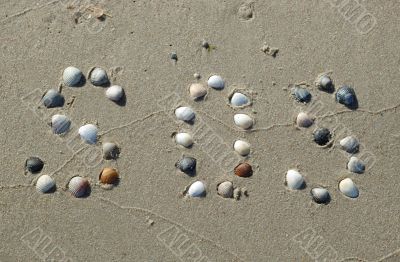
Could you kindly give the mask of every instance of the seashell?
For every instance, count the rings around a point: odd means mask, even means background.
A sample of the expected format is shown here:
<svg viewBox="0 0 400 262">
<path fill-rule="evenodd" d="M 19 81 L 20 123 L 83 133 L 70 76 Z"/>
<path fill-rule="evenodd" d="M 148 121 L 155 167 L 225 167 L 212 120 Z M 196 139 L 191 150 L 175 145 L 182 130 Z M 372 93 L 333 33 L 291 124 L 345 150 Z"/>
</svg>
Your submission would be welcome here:
<svg viewBox="0 0 400 262">
<path fill-rule="evenodd" d="M 224 198 L 232 198 L 233 196 L 233 192 L 234 190 L 232 182 L 228 181 L 227 181 L 220 183 L 217 187 L 217 191 L 218 195 L 222 196 Z"/>
<path fill-rule="evenodd" d="M 310 127 L 314 122 L 314 118 L 310 116 L 306 113 L 304 112 L 300 112 L 297 117 L 296 119 L 296 123 L 298 127 L 302 127 L 305 128 Z"/>
<path fill-rule="evenodd" d="M 341 145 L 342 149 L 349 153 L 354 153 L 358 152 L 359 148 L 359 144 L 358 140 L 354 137 L 352 136 L 348 136 L 344 138 L 340 141 L 340 147 Z"/>
<path fill-rule="evenodd" d="M 89 78 L 91 83 L 96 86 L 101 86 L 108 85 L 109 83 L 109 79 L 107 74 L 105 70 L 101 68 L 97 67 L 93 67 L 89 72 L 88 77 Z"/>
<path fill-rule="evenodd" d="M 248 155 L 250 152 L 250 144 L 242 140 L 236 140 L 233 145 L 234 149 L 239 155 L 244 156 Z"/>
<path fill-rule="evenodd" d="M 346 196 L 352 198 L 357 198 L 359 195 L 359 191 L 357 187 L 354 183 L 350 178 L 346 178 L 339 182 L 339 188 L 340 192 L 344 194 Z"/>
<path fill-rule="evenodd" d="M 358 104 L 354 89 L 351 87 L 344 85 L 337 90 L 336 95 L 336 101 L 344 105 L 349 108 L 357 108 L 358 106 Z"/>
<path fill-rule="evenodd" d="M 177 61 L 178 61 L 178 57 L 176 52 L 172 52 L 171 54 L 170 52 L 170 59 Z"/>
<path fill-rule="evenodd" d="M 190 185 L 190 186 L 187 192 L 188 195 L 192 197 L 201 197 L 205 196 L 206 191 L 204 183 L 200 181 L 197 181 Z"/>
<path fill-rule="evenodd" d="M 324 128 L 318 128 L 313 132 L 314 140 L 317 144 L 322 146 L 327 144 L 331 139 L 332 136 L 329 130 L 330 129 Z"/>
<path fill-rule="evenodd" d="M 71 122 L 69 118 L 68 117 L 64 115 L 56 114 L 57 115 L 53 115 L 51 121 L 51 127 L 54 134 L 62 134 L 68 132 L 70 128 L 71 124 Z"/>
<path fill-rule="evenodd" d="M 117 102 L 121 100 L 124 95 L 124 91 L 122 87 L 117 85 L 114 85 L 108 88 L 107 89 L 105 94 L 107 98 L 115 102 Z"/>
<path fill-rule="evenodd" d="M 185 122 L 190 122 L 194 120 L 195 116 L 195 114 L 193 110 L 189 107 L 179 107 L 175 110 L 175 114 L 178 120 L 187 121 Z"/>
<path fill-rule="evenodd" d="M 175 135 L 175 139 L 176 143 L 187 148 L 191 147 L 192 146 L 194 142 L 192 136 L 188 133 L 178 133 Z"/>
<path fill-rule="evenodd" d="M 49 89 L 42 98 L 41 102 L 45 105 L 44 106 L 48 108 L 61 107 L 64 105 L 65 101 L 63 95 L 56 90 L 54 89 Z"/>
<path fill-rule="evenodd" d="M 316 187 L 318 188 L 313 188 L 310 192 L 311 195 L 313 200 L 317 203 L 320 204 L 328 204 L 330 201 L 330 195 L 328 190 L 324 188 Z"/>
<path fill-rule="evenodd" d="M 178 168 L 183 172 L 188 174 L 192 174 L 195 170 L 196 166 L 196 159 L 192 157 L 188 157 L 184 156 L 184 157 L 176 162 L 175 165 Z"/>
<path fill-rule="evenodd" d="M 208 84 L 209 87 L 216 89 L 223 89 L 225 86 L 225 82 L 223 78 L 221 76 L 217 75 L 212 75 L 208 80 L 207 84 Z"/>
<path fill-rule="evenodd" d="M 103 142 L 102 148 L 103 154 L 103 158 L 108 160 L 111 159 L 116 159 L 119 157 L 120 151 L 119 147 L 114 143 L 108 142 L 104 143 Z"/>
<path fill-rule="evenodd" d="M 316 81 L 315 80 L 316 87 L 317 85 L 318 89 L 328 92 L 332 92 L 334 89 L 333 82 L 331 78 L 327 75 L 323 74 L 319 76 L 318 77 Z"/>
<path fill-rule="evenodd" d="M 236 176 L 243 177 L 248 177 L 252 176 L 253 172 L 252 167 L 250 164 L 246 163 L 242 163 L 238 165 L 234 168 L 234 173 Z"/>
<path fill-rule="evenodd" d="M 39 157 L 30 157 L 26 160 L 25 165 L 25 169 L 30 172 L 33 173 L 37 173 L 41 171 L 43 169 L 44 163 Z"/>
<path fill-rule="evenodd" d="M 230 100 L 231 105 L 234 106 L 245 106 L 250 104 L 250 99 L 245 95 L 241 93 L 237 92 L 235 92 L 232 96 Z"/>
<path fill-rule="evenodd" d="M 201 46 L 206 49 L 209 49 L 210 47 L 209 43 L 205 40 L 202 40 Z"/>
<path fill-rule="evenodd" d="M 117 183 L 119 179 L 119 175 L 116 169 L 105 167 L 107 168 L 103 168 L 99 175 L 99 179 L 102 184 L 115 184 Z"/>
<path fill-rule="evenodd" d="M 75 176 L 70 180 L 68 184 L 68 188 L 72 195 L 78 198 L 81 197 L 85 196 L 88 192 L 90 188 L 90 186 L 89 181 L 85 178 L 79 176 Z"/>
<path fill-rule="evenodd" d="M 239 114 L 235 114 L 234 117 L 234 123 L 239 127 L 245 130 L 250 128 L 253 126 L 254 122 L 254 120 L 249 116 L 245 114 L 241 114 L 241 113 Z"/>
<path fill-rule="evenodd" d="M 359 174 L 364 173 L 365 169 L 365 163 L 361 160 L 356 157 L 352 156 L 354 157 L 351 157 L 347 165 L 347 167 L 350 172 L 357 173 Z"/>
<path fill-rule="evenodd" d="M 47 193 L 53 189 L 55 189 L 54 188 L 56 184 L 54 179 L 48 175 L 41 175 L 36 182 L 36 188 L 39 192 L 46 193 Z"/>
<path fill-rule="evenodd" d="M 291 169 L 292 170 L 288 170 L 286 176 L 286 185 L 291 189 L 296 190 L 303 189 L 305 186 L 305 181 L 303 177 L 297 170 Z"/>
<path fill-rule="evenodd" d="M 300 102 L 307 103 L 311 100 L 311 93 L 306 89 L 298 86 L 294 86 L 291 90 L 291 92 L 295 99 Z"/>
<path fill-rule="evenodd" d="M 202 98 L 207 95 L 207 88 L 202 84 L 198 83 L 194 83 L 190 85 L 189 90 L 190 97 L 195 100 L 198 100 Z"/>
<path fill-rule="evenodd" d="M 198 73 L 194 73 L 193 77 L 195 77 L 193 78 L 199 80 L 201 77 L 202 76 Z"/>
<path fill-rule="evenodd" d="M 80 127 L 78 131 L 79 134 L 82 140 L 89 144 L 96 144 L 97 140 L 97 136 L 98 130 L 96 126 L 92 124 L 87 124 L 85 125 Z"/>
<path fill-rule="evenodd" d="M 70 87 L 74 87 L 80 84 L 83 76 L 82 72 L 78 68 L 71 66 L 70 66 L 66 68 L 63 73 L 63 81 L 65 85 Z"/>
</svg>

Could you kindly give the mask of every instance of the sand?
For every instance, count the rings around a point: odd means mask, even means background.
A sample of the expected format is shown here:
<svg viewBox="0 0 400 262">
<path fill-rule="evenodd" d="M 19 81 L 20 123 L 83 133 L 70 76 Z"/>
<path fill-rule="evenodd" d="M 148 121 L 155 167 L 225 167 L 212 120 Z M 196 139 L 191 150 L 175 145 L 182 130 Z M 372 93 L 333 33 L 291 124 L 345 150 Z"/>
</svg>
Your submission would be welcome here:
<svg viewBox="0 0 400 262">
<path fill-rule="evenodd" d="M 7 261 L 169 261 L 400 261 L 400 237 L 398 193 L 400 160 L 399 101 L 399 6 L 396 1 L 362 1 L 362 6 L 377 22 L 369 32 L 344 16 L 342 8 L 333 6 L 331 1 L 256 1 L 243 8 L 241 1 L 143 1 L 99 2 L 109 16 L 100 23 L 81 7 L 96 2 L 72 1 L 1 1 L 0 6 L 0 58 L 2 171 L 0 177 L 0 261 Z M 87 84 L 80 88 L 63 88 L 62 92 L 69 104 L 57 109 L 38 108 L 38 100 L 47 89 L 57 88 L 64 68 L 72 64 L 86 73 L 92 66 L 100 66 L 113 73 L 112 83 L 124 86 L 127 104 L 119 106 L 105 98 L 104 90 Z M 348 157 L 337 147 L 320 149 L 312 140 L 312 131 L 317 125 L 336 129 L 335 139 L 341 139 L 346 132 L 355 135 L 362 142 L 361 155 L 367 158 L 367 172 L 359 175 L 349 173 L 345 167 Z M 355 87 L 361 110 L 336 114 L 347 109 L 334 101 L 334 95 L 319 91 L 312 85 L 316 76 L 329 70 L 338 88 L 344 82 Z M 294 102 L 287 89 L 289 84 L 307 82 L 315 103 L 321 106 L 316 125 L 300 131 L 293 126 L 293 116 L 301 110 L 310 110 L 311 106 Z M 24 174 L 24 161 L 33 154 L 46 161 L 42 174 L 50 174 L 56 179 L 57 191 L 51 194 L 38 194 L 33 185 L 38 175 Z M 190 101 L 187 91 L 189 84 L 196 82 L 193 73 L 200 73 L 203 84 L 211 74 L 220 74 L 227 81 L 223 91 L 210 90 L 205 102 Z M 239 158 L 231 152 L 233 142 L 240 137 L 252 144 L 252 152 L 248 160 L 256 170 L 251 178 L 234 177 L 232 170 Z M 87 176 L 93 185 L 90 196 L 82 199 L 73 198 L 64 188 L 73 175 Z M 111 190 L 104 190 L 96 185 L 101 167 L 117 167 L 121 175 L 120 185 Z M 97 146 L 83 145 L 75 132 L 83 123 L 97 123 L 102 135 Z M 239 200 L 223 199 L 216 194 L 216 184 L 228 179 L 238 187 L 247 188 L 249 194 Z M 53 135 L 47 123 L 54 113 L 68 114 L 73 123 L 71 133 L 60 137 Z M 232 109 L 227 103 L 232 88 L 244 88 L 252 93 L 253 105 L 244 109 Z M 297 168 L 306 176 L 307 188 L 297 192 L 286 190 L 284 183 L 285 172 L 291 168 Z M 178 172 L 173 165 L 184 153 L 198 159 L 197 177 L 190 177 Z M 191 106 L 198 113 L 194 126 L 174 121 L 173 110 L 177 103 Z M 247 112 L 256 119 L 255 132 L 239 132 L 233 125 L 234 112 Z M 347 199 L 337 189 L 338 180 L 350 176 L 361 190 L 358 199 Z M 195 145 L 190 150 L 176 147 L 170 135 L 180 130 L 194 131 Z M 200 199 L 182 198 L 184 188 L 197 179 L 207 184 L 207 197 Z M 116 141 L 122 148 L 118 161 L 101 160 L 100 150 L 102 141 Z M 318 205 L 312 202 L 308 191 L 315 186 L 324 186 L 331 192 L 332 201 L 327 205 Z M 264 44 L 279 50 L 275 58 L 261 50 Z M 200 46 L 204 38 L 212 47 L 209 52 Z M 177 52 L 177 63 L 169 59 L 170 52 Z M 217 161 L 221 154 L 229 156 L 225 161 Z"/>
</svg>

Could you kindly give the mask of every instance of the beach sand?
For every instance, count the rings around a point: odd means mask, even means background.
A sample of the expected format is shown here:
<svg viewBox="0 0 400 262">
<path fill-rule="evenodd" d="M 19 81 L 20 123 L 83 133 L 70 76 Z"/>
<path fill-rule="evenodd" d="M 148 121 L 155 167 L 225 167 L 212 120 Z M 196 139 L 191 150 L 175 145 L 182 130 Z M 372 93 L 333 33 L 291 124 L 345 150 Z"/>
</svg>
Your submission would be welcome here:
<svg viewBox="0 0 400 262">
<path fill-rule="evenodd" d="M 0 261 L 90 261 L 325 261 L 400 261 L 400 207 L 398 203 L 400 137 L 399 90 L 400 37 L 398 33 L 400 7 L 396 1 L 362 2 L 362 6 L 377 22 L 366 34 L 354 20 L 345 17 L 342 9 L 331 5 L 331 1 L 255 1 L 244 6 L 242 1 L 144 1 L 98 2 L 109 16 L 100 22 L 83 7 L 96 2 L 74 1 L 24 1 L 14 3 L 3 1 L 0 5 L 0 58 L 2 171 L 0 177 Z M 67 103 L 62 108 L 46 109 L 38 103 L 42 94 L 50 88 L 57 88 L 64 68 L 71 65 L 79 68 L 86 74 L 94 65 L 114 72 L 111 80 L 125 89 L 127 104 L 120 106 L 106 99 L 103 88 L 93 87 L 90 83 L 78 88 L 64 87 L 62 91 Z M 317 75 L 329 71 L 337 87 L 349 83 L 356 90 L 360 110 L 336 114 L 347 108 L 335 102 L 334 95 L 317 90 L 313 82 Z M 346 134 L 356 135 L 362 145 L 360 152 L 368 164 L 365 174 L 352 174 L 345 168 L 349 157 L 336 144 Z M 24 161 L 31 156 L 38 156 L 46 162 L 41 174 L 52 174 L 57 184 L 56 193 L 38 194 L 33 184 L 39 175 L 24 174 Z M 232 163 L 243 160 L 231 152 L 233 142 L 240 137 L 253 145 L 247 161 L 253 165 L 254 173 L 250 178 L 234 177 Z M 188 95 L 188 85 L 197 82 L 205 83 L 211 74 L 220 74 L 227 82 L 222 91 L 210 89 L 205 101 L 192 101 Z M 92 184 L 91 195 L 81 199 L 74 198 L 64 188 L 73 175 L 88 177 Z M 104 190 L 96 185 L 101 167 L 115 166 L 121 174 L 120 184 L 111 190 Z M 335 129 L 335 148 L 320 148 L 313 142 L 312 131 L 317 125 Z M 83 123 L 97 123 L 101 136 L 98 145 L 89 146 L 80 142 L 76 131 Z M 231 180 L 235 186 L 247 189 L 248 195 L 238 200 L 221 198 L 215 191 L 218 182 Z M 293 118 L 300 110 L 309 111 L 314 103 L 319 106 L 315 126 L 300 131 L 293 124 Z M 73 125 L 70 132 L 63 136 L 53 135 L 48 123 L 54 113 L 62 113 L 71 118 Z M 228 97 L 233 88 L 245 88 L 252 96 L 252 106 L 234 110 L 228 104 Z M 284 184 L 285 172 L 296 167 L 306 178 L 307 186 L 303 191 L 289 191 Z M 313 95 L 311 104 L 305 105 L 295 102 L 287 86 L 304 81 Z M 184 153 L 198 160 L 196 178 L 177 172 L 174 164 Z M 233 125 L 233 114 L 246 111 L 256 119 L 255 132 L 241 132 Z M 175 121 L 173 110 L 178 104 L 191 106 L 196 112 L 196 120 L 193 126 Z M 343 177 L 351 177 L 360 189 L 360 196 L 356 199 L 345 198 L 336 188 Z M 101 161 L 101 144 L 105 141 L 114 141 L 122 147 L 118 161 Z M 207 196 L 199 200 L 181 196 L 186 187 L 196 180 L 204 181 L 207 186 Z M 170 135 L 181 130 L 194 132 L 195 145 L 190 149 L 179 148 Z M 312 202 L 309 191 L 315 186 L 327 187 L 333 200 L 327 205 L 318 205 Z M 261 51 L 264 43 L 279 50 L 275 58 Z M 204 38 L 213 47 L 208 51 L 200 46 Z M 223 152 L 230 157 L 225 161 L 217 160 Z M 170 59 L 170 52 L 177 52 L 177 62 Z M 201 74 L 201 80 L 194 80 L 193 73 Z"/>
</svg>

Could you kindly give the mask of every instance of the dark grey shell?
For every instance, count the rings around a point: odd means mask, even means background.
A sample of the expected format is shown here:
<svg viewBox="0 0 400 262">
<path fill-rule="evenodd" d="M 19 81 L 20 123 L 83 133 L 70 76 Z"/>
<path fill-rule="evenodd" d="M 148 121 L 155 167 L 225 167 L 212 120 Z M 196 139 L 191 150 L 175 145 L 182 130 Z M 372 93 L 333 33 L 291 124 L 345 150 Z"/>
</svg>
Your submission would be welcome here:
<svg viewBox="0 0 400 262">
<path fill-rule="evenodd" d="M 307 89 L 297 86 L 296 86 L 291 89 L 291 92 L 295 99 L 300 102 L 307 103 L 311 100 L 311 94 Z"/>
<path fill-rule="evenodd" d="M 26 170 L 32 173 L 37 173 L 41 171 L 43 169 L 44 163 L 40 158 L 36 157 L 31 157 L 26 160 L 25 165 Z"/>
<path fill-rule="evenodd" d="M 196 164 L 196 159 L 191 157 L 188 157 L 184 156 L 183 158 L 176 162 L 175 166 L 183 172 L 189 174 L 193 174 L 194 170 L 195 172 Z"/>
<path fill-rule="evenodd" d="M 351 108 L 355 108 L 359 105 L 358 104 L 354 89 L 349 86 L 344 85 L 337 90 L 336 95 L 336 101 L 341 104 L 345 105 L 347 107 Z"/>
<path fill-rule="evenodd" d="M 318 188 L 313 188 L 310 192 L 312 198 L 316 203 L 321 204 L 327 204 L 329 203 L 331 198 L 330 197 L 329 191 L 324 188 L 316 187 Z"/>
<path fill-rule="evenodd" d="M 332 136 L 330 130 L 326 128 L 318 128 L 313 132 L 314 140 L 317 144 L 322 146 L 325 145 L 331 140 Z"/>
<path fill-rule="evenodd" d="M 41 102 L 45 105 L 44 106 L 48 108 L 61 107 L 64 105 L 65 101 L 63 95 L 56 90 L 52 89 L 51 89 L 46 92 L 46 93 L 42 98 Z"/>
</svg>

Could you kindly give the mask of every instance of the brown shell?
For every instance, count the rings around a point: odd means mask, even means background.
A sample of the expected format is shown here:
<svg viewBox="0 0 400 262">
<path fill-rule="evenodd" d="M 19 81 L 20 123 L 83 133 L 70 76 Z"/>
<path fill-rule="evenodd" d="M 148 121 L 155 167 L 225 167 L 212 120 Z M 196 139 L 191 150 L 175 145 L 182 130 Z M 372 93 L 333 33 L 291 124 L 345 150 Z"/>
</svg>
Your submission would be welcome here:
<svg viewBox="0 0 400 262">
<path fill-rule="evenodd" d="M 235 175 L 239 176 L 240 177 L 248 177 L 252 176 L 253 172 L 251 165 L 247 163 L 242 163 L 235 167 L 234 171 Z"/>
<path fill-rule="evenodd" d="M 112 168 L 103 168 L 99 176 L 99 179 L 101 183 L 106 184 L 114 184 L 118 181 L 119 177 L 119 175 L 116 169 Z"/>
</svg>

